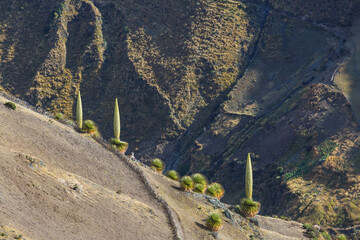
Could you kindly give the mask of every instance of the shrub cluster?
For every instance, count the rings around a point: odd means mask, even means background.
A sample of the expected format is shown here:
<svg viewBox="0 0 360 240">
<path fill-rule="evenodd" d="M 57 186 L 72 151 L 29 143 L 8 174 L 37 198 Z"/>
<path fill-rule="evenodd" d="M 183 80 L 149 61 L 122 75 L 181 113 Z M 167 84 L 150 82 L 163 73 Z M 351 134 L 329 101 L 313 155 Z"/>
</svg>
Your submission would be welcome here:
<svg viewBox="0 0 360 240">
<path fill-rule="evenodd" d="M 221 184 L 217 183 L 214 183 L 210 184 L 206 190 L 206 194 L 210 196 L 214 197 L 218 199 L 221 199 L 224 195 L 225 191 Z"/>
<path fill-rule="evenodd" d="M 11 102 L 6 102 L 4 105 L 9 108 L 13 110 L 16 110 L 16 106 L 15 103 Z"/>
<path fill-rule="evenodd" d="M 206 221 L 206 226 L 212 231 L 219 231 L 221 229 L 222 225 L 222 219 L 220 214 L 216 212 L 211 212 L 213 213 L 210 213 Z"/>
<path fill-rule="evenodd" d="M 187 191 L 192 191 L 194 187 L 194 183 L 192 178 L 189 176 L 183 176 L 180 180 L 180 186 L 182 190 Z"/>
<path fill-rule="evenodd" d="M 158 158 L 156 158 L 152 160 L 151 163 L 151 168 L 157 172 L 162 173 L 164 169 L 164 165 L 165 166 L 162 160 Z"/>
<path fill-rule="evenodd" d="M 178 173 L 174 170 L 171 170 L 167 172 L 166 175 L 167 177 L 173 180 L 178 181 L 179 179 L 180 178 Z"/>
</svg>

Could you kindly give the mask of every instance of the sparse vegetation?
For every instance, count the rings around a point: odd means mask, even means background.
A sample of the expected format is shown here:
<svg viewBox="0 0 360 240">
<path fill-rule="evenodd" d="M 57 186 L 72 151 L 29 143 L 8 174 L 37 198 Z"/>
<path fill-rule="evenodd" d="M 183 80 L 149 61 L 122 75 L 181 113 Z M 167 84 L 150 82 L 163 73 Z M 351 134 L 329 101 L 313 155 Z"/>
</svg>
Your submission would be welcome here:
<svg viewBox="0 0 360 240">
<path fill-rule="evenodd" d="M 157 172 L 162 173 L 164 169 L 164 165 L 165 166 L 162 160 L 158 158 L 156 158 L 152 160 L 150 165 L 152 169 L 156 171 Z"/>
<path fill-rule="evenodd" d="M 218 183 L 213 183 L 209 185 L 206 190 L 206 194 L 213 197 L 220 199 L 224 196 L 225 191 L 222 185 Z"/>
<path fill-rule="evenodd" d="M 326 240 L 331 240 L 332 239 L 329 233 L 325 232 L 321 232 L 322 237 Z"/>
<path fill-rule="evenodd" d="M 64 119 L 64 115 L 61 113 L 56 113 L 55 118 L 57 120 L 63 120 Z"/>
<path fill-rule="evenodd" d="M 210 213 L 206 221 L 206 226 L 212 231 L 219 231 L 221 229 L 222 225 L 222 219 L 220 214 L 216 212 L 211 212 L 213 213 Z"/>
<path fill-rule="evenodd" d="M 16 110 L 16 106 L 15 103 L 11 102 L 6 102 L 4 105 L 9 108 L 13 110 Z"/>
<path fill-rule="evenodd" d="M 199 173 L 196 173 L 191 176 L 195 184 L 199 184 L 203 185 L 206 189 L 206 187 L 208 184 L 208 182 L 205 176 Z"/>
<path fill-rule="evenodd" d="M 174 170 L 171 170 L 167 172 L 166 175 L 167 177 L 173 180 L 178 181 L 179 179 L 180 178 L 178 173 Z"/>
<path fill-rule="evenodd" d="M 194 187 L 194 183 L 191 177 L 189 176 L 183 176 L 180 181 L 180 185 L 181 189 L 183 189 L 185 191 L 192 191 Z"/>
<path fill-rule="evenodd" d="M 347 237 L 343 234 L 341 234 L 337 236 L 337 240 L 347 240 Z"/>
<path fill-rule="evenodd" d="M 115 138 L 112 138 L 110 141 L 111 144 L 113 148 L 118 150 L 123 153 L 125 153 L 128 147 L 128 143 Z"/>
<path fill-rule="evenodd" d="M 240 204 L 238 207 L 239 210 L 241 215 L 242 215 L 245 217 L 255 217 L 258 212 L 259 212 L 261 205 L 259 202 L 253 201 L 254 200 L 247 198 L 243 198 L 245 199 L 242 199 Z"/>
<path fill-rule="evenodd" d="M 99 135 L 98 129 L 95 123 L 91 120 L 86 120 L 83 125 L 83 132 L 89 133 L 92 136 L 98 137 Z"/>
<path fill-rule="evenodd" d="M 192 191 L 199 193 L 204 194 L 205 190 L 206 190 L 206 186 L 200 183 L 196 183 L 194 186 L 194 190 Z"/>
</svg>

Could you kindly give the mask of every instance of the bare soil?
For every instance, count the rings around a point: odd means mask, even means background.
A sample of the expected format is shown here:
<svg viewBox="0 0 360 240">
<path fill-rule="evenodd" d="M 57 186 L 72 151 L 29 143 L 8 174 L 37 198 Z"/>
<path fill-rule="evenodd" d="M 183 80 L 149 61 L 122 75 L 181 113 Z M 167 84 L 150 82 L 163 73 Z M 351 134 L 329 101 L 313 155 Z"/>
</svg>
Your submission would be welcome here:
<svg viewBox="0 0 360 240">
<path fill-rule="evenodd" d="M 138 173 L 132 170 L 122 157 L 117 156 L 89 137 L 76 132 L 70 127 L 18 105 L 15 111 L 4 106 L 5 99 L 0 98 L 0 235 L 0 239 L 116 239 L 173 239 L 173 229 L 164 210 L 164 203 L 160 204 L 149 191 Z M 181 231 L 182 239 L 203 239 L 242 240 L 249 239 L 251 235 L 258 239 L 301 239 L 303 232 L 301 225 L 282 221 L 279 226 L 269 218 L 259 217 L 260 228 L 232 212 L 234 221 L 226 217 L 223 210 L 217 209 L 202 195 L 182 192 L 179 188 L 179 183 L 149 169 L 141 164 L 138 164 L 151 186 L 170 208 L 173 213 L 175 222 Z M 215 234 L 206 228 L 206 216 L 212 211 L 219 211 L 223 216 L 223 228 Z"/>
<path fill-rule="evenodd" d="M 23 235 L 36 239 L 172 239 L 172 231 L 162 207 L 150 194 L 143 184 L 138 175 L 134 172 L 122 161 L 118 157 L 90 138 L 77 133 L 69 127 L 19 106 L 15 111 L 7 108 L 2 104 L 6 101 L 1 98 L 0 103 L 0 200 L 0 225 L 7 226 L 21 231 Z"/>
</svg>

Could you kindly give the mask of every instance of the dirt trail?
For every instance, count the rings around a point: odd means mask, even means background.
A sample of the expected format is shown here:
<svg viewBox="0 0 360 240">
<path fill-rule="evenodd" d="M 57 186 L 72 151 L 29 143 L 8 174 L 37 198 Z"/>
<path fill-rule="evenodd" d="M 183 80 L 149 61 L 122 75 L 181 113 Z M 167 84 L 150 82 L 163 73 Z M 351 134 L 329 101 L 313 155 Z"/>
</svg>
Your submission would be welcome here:
<svg viewBox="0 0 360 240">
<path fill-rule="evenodd" d="M 33 239 L 172 239 L 172 230 L 162 207 L 145 187 L 140 178 L 128 165 L 91 138 L 75 133 L 73 129 L 20 106 L 14 111 L 7 108 L 2 104 L 6 101 L 1 98 L 0 103 L 0 198 L 0 224 L 18 229 Z"/>
</svg>

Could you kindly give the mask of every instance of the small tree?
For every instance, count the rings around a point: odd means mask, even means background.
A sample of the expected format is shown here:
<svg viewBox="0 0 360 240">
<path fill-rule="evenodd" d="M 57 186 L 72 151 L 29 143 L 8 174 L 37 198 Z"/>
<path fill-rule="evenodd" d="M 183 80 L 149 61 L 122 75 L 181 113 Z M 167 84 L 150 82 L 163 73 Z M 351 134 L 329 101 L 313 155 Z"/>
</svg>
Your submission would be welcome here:
<svg viewBox="0 0 360 240">
<path fill-rule="evenodd" d="M 82 129 L 83 125 L 83 119 L 82 104 L 80 90 L 78 93 L 77 103 L 76 114 L 76 122 L 79 129 Z"/>
<path fill-rule="evenodd" d="M 118 104 L 118 100 L 117 97 L 115 101 L 114 116 L 114 123 L 113 121 L 114 129 L 114 135 L 116 139 L 120 140 L 120 116 Z"/>
</svg>

